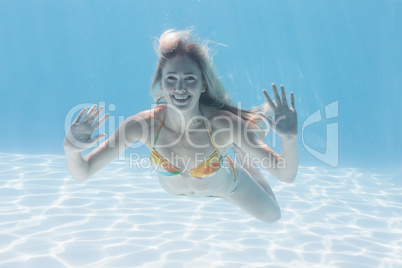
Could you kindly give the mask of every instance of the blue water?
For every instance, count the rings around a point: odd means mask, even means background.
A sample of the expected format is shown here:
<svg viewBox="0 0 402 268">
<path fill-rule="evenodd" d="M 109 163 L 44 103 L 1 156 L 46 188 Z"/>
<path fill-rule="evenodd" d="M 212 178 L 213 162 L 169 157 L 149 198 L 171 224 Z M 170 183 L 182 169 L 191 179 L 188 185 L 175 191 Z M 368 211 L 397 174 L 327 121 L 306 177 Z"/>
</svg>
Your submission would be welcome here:
<svg viewBox="0 0 402 268">
<path fill-rule="evenodd" d="M 283 84 L 287 92 L 294 91 L 299 119 L 299 141 L 300 165 L 307 170 L 319 170 L 336 179 L 340 173 L 346 180 L 337 181 L 350 200 L 363 195 L 359 191 L 347 192 L 347 183 L 358 178 L 387 178 L 378 183 L 381 196 L 376 204 L 383 204 L 391 217 L 398 220 L 396 207 L 401 207 L 401 198 L 393 192 L 402 176 L 402 145 L 400 141 L 402 105 L 401 83 L 402 57 L 402 1 L 261 1 L 204 0 L 158 1 L 112 1 L 40 0 L 34 1 L 0 0 L 0 102 L 1 112 L 0 151 L 3 160 L 1 173 L 2 191 L 9 192 L 28 179 L 41 185 L 45 181 L 52 183 L 61 176 L 66 182 L 70 179 L 62 160 L 65 129 L 72 115 L 77 115 L 78 107 L 103 104 L 111 117 L 102 131 L 110 136 L 121 120 L 141 110 L 149 109 L 153 103 L 149 93 L 150 83 L 157 61 L 154 49 L 154 41 L 164 30 L 194 28 L 193 32 L 201 38 L 211 40 L 210 46 L 214 52 L 214 63 L 224 84 L 232 95 L 234 103 L 241 102 L 242 107 L 248 108 L 261 104 L 264 100 L 260 90 L 270 88 L 270 83 Z M 17 205 L 23 192 L 15 191 L 15 196 L 0 197 L 2 210 L 6 211 L 10 201 Z M 265 141 L 279 152 L 281 144 L 269 135 Z M 31 159 L 24 169 L 17 165 L 19 157 Z M 400 257 L 395 256 L 396 262 L 377 262 L 385 267 L 400 264 Z M 147 148 L 141 147 L 127 151 L 147 155 Z M 297 193 L 297 185 L 306 183 L 298 178 L 291 191 Z M 282 193 L 281 207 L 287 207 L 286 193 Z M 400 252 L 401 240 L 395 240 L 395 252 Z M 325 266 L 347 267 L 343 265 L 324 261 Z M 364 189 L 362 203 L 373 191 Z M 352 214 L 346 214 L 346 223 L 355 222 Z M 386 227 L 380 232 L 392 234 L 395 229 Z M 363 213 L 369 212 L 370 208 L 362 206 L 356 209 Z M 306 186 L 312 194 L 321 193 L 317 189 Z M 33 170 L 35 162 L 41 163 L 36 174 Z M 40 175 L 43 170 L 49 171 L 44 179 Z M 56 168 L 54 161 L 42 159 L 60 159 Z M 307 218 L 302 221 L 309 225 L 313 219 Z M 287 229 L 276 226 L 276 233 Z M 322 217 L 331 218 L 330 211 Z M 344 200 L 335 205 L 341 208 Z M 358 223 L 356 228 L 366 228 Z M 66 267 L 75 263 L 67 261 Z M 323 197 L 327 194 L 323 185 Z"/>
<path fill-rule="evenodd" d="M 240 100 L 244 108 L 260 104 L 263 100 L 261 89 L 270 87 L 271 83 L 284 84 L 286 89 L 295 93 L 300 123 L 317 110 L 335 101 L 339 101 L 339 116 L 327 123 L 339 122 L 339 163 L 348 167 L 361 166 L 391 167 L 395 163 L 401 162 L 401 143 L 398 139 L 401 128 L 401 113 L 400 74 L 402 58 L 401 45 L 401 1 L 370 2 L 364 1 L 221 1 L 111 1 L 2 1 L 0 6 L 0 83 L 3 130 L 0 142 L 1 151 L 28 153 L 61 153 L 66 113 L 79 103 L 99 103 L 114 104 L 116 108 L 111 115 L 127 117 L 141 110 L 148 109 L 152 101 L 149 94 L 150 80 L 156 64 L 153 42 L 164 30 L 172 28 L 181 29 L 194 27 L 199 37 L 226 45 L 210 44 L 216 53 L 214 61 L 225 85 L 232 94 L 235 103 Z M 310 128 L 305 138 L 310 147 L 325 152 L 326 122 L 323 120 Z M 300 162 L 316 163 L 307 152 Z M 300 146 L 300 152 L 305 153 L 304 146 Z"/>
</svg>

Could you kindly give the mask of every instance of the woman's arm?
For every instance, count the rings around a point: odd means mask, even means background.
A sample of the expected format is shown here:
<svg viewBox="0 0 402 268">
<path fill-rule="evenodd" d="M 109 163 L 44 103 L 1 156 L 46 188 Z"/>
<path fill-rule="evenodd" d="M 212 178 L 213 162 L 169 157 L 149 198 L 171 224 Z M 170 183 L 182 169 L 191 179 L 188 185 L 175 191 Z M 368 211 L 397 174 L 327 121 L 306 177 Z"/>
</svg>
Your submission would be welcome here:
<svg viewBox="0 0 402 268">
<path fill-rule="evenodd" d="M 138 140 L 142 137 L 141 115 L 136 115 L 132 116 L 125 120 L 116 130 L 112 136 L 86 156 L 82 156 L 81 152 L 89 148 L 101 138 L 107 135 L 101 134 L 91 139 L 93 132 L 108 119 L 108 115 L 106 115 L 93 125 L 92 124 L 98 117 L 102 107 L 98 111 L 94 113 L 96 106 L 93 106 L 85 117 L 81 120 L 87 109 L 84 109 L 70 127 L 67 133 L 64 143 L 67 165 L 70 172 L 73 177 L 78 180 L 85 180 L 91 176 L 122 153 L 134 142 Z"/>
<path fill-rule="evenodd" d="M 276 104 L 270 98 L 264 89 L 264 94 L 268 102 L 274 113 L 274 118 L 269 118 L 261 114 L 268 122 L 270 126 L 279 136 L 282 142 L 282 151 L 280 155 L 275 152 L 268 146 L 256 135 L 254 130 L 245 122 L 241 118 L 237 117 L 233 121 L 235 130 L 233 140 L 248 156 L 249 163 L 257 164 L 268 171 L 280 180 L 288 183 L 293 182 L 297 173 L 298 167 L 297 140 L 297 115 L 294 106 L 294 96 L 291 92 L 291 107 L 288 106 L 283 85 L 281 88 L 282 100 L 279 96 L 275 84 L 272 85 Z"/>
<path fill-rule="evenodd" d="M 278 169 L 280 174 L 281 181 L 289 183 L 293 182 L 297 174 L 298 168 L 298 162 L 297 141 L 297 137 L 291 138 L 289 138 L 281 137 L 282 145 L 282 151 L 280 156 L 283 160 L 284 165 L 283 168 L 279 167 Z"/>
<path fill-rule="evenodd" d="M 296 138 L 294 139 L 281 138 L 282 142 L 282 151 L 280 155 L 278 154 L 267 145 L 257 136 L 252 128 L 239 117 L 233 121 L 234 133 L 233 138 L 233 142 L 244 151 L 246 155 L 245 158 L 248 163 L 259 166 L 265 169 L 270 173 L 281 181 L 289 183 L 293 182 L 297 173 L 298 165 L 297 147 Z"/>
</svg>

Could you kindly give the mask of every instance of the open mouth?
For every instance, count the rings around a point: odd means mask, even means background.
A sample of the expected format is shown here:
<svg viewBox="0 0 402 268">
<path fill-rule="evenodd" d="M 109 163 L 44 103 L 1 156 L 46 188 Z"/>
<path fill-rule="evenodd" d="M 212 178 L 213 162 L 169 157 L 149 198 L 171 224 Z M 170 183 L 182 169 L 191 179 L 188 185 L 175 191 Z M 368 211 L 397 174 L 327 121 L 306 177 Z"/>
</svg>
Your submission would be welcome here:
<svg viewBox="0 0 402 268">
<path fill-rule="evenodd" d="M 182 103 L 180 102 L 185 102 L 192 96 L 188 95 L 173 95 L 173 97 L 176 101 Z"/>
</svg>

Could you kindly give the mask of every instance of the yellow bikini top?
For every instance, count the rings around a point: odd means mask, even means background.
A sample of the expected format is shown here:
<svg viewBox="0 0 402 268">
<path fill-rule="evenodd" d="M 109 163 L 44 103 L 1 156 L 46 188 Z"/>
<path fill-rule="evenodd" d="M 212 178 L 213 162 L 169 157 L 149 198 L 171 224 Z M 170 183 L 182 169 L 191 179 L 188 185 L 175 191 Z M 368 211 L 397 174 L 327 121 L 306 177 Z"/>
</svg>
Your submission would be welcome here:
<svg viewBox="0 0 402 268">
<path fill-rule="evenodd" d="M 214 146 L 215 152 L 211 156 L 199 165 L 191 170 L 189 173 L 193 177 L 202 179 L 214 175 L 221 168 L 223 161 L 223 156 L 219 152 L 216 147 L 214 143 L 206 122 L 204 121 L 213 146 Z M 166 113 L 156 135 L 150 156 L 151 161 L 156 167 L 156 172 L 164 176 L 172 176 L 182 174 L 183 172 L 173 165 L 156 151 L 155 146 L 158 139 L 161 128 L 164 123 L 166 117 Z"/>
</svg>

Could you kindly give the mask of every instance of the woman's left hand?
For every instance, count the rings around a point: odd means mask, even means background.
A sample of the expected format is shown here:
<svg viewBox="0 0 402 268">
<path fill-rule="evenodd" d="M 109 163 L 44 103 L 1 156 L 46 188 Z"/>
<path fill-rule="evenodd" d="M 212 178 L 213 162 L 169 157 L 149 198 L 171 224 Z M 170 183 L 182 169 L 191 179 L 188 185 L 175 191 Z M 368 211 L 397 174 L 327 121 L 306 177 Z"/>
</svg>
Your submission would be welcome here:
<svg viewBox="0 0 402 268">
<path fill-rule="evenodd" d="M 297 127 L 297 114 L 295 109 L 295 105 L 294 96 L 293 92 L 290 93 L 291 101 L 291 107 L 288 106 L 288 103 L 286 98 L 284 86 L 282 85 L 280 86 L 281 92 L 281 97 L 279 96 L 278 91 L 275 84 L 273 82 L 272 87 L 273 93 L 275 100 L 275 104 L 264 88 L 263 93 L 270 107 L 273 111 L 275 117 L 270 118 L 265 115 L 260 113 L 262 116 L 268 120 L 270 127 L 273 130 L 282 138 L 295 138 L 298 132 Z"/>
</svg>

